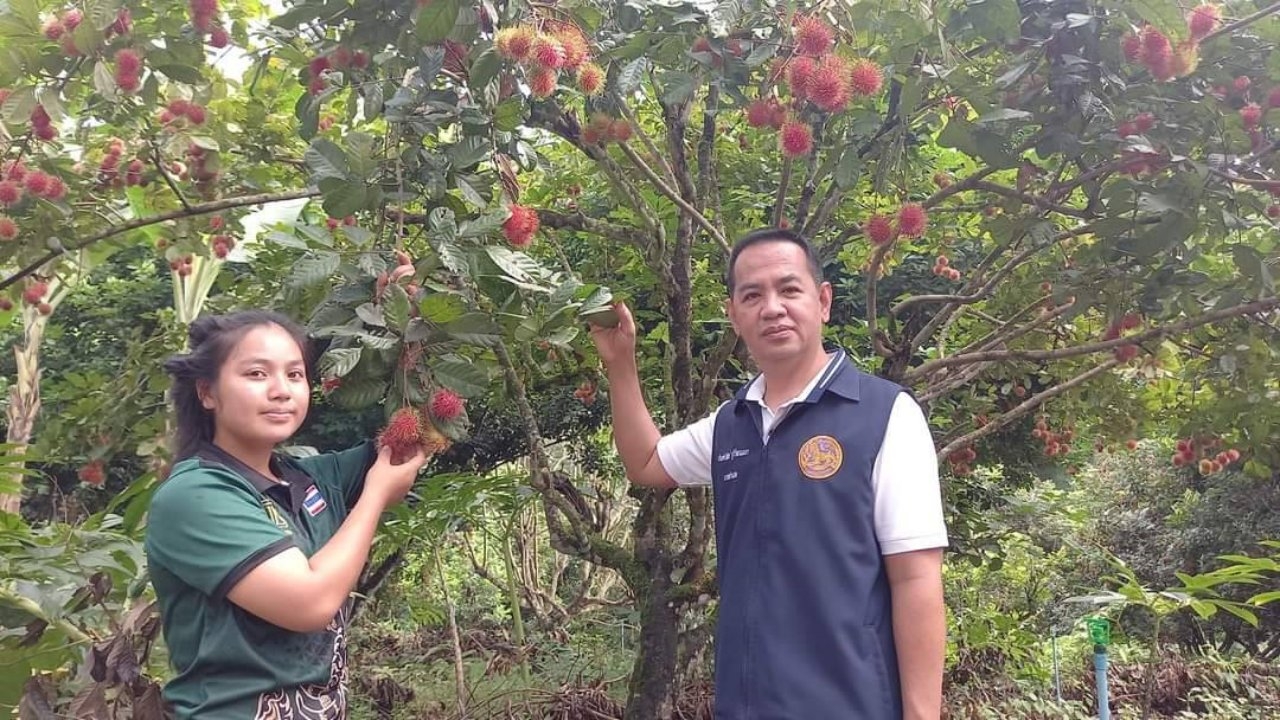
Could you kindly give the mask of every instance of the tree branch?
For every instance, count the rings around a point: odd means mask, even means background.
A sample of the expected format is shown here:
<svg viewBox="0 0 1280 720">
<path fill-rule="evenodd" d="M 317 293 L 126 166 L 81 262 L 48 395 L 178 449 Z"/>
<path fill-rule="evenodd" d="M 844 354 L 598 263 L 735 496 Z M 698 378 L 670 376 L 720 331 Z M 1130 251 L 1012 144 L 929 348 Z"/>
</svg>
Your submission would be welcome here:
<svg viewBox="0 0 1280 720">
<path fill-rule="evenodd" d="M 1247 26 L 1270 15 L 1280 12 L 1280 1 L 1274 4 L 1236 21 L 1232 23 L 1221 27 L 1202 38 L 1201 43 L 1206 42 L 1220 35 L 1228 34 Z"/>
<path fill-rule="evenodd" d="M 991 434 L 1020 417 L 1024 416 L 1047 401 L 1063 394 L 1108 371 L 1121 362 L 1115 358 L 1110 358 L 1097 366 L 1071 379 L 1031 397 L 1009 411 L 992 420 L 987 424 L 948 443 L 938 454 L 939 460 L 944 460 L 952 453 L 973 443 L 978 440 Z"/>
<path fill-rule="evenodd" d="M 687 202 L 673 189 L 668 185 L 625 143 L 619 143 L 619 147 L 654 186 L 707 231 L 728 254 L 729 246 L 725 238 L 720 232 L 706 217 Z"/>
<path fill-rule="evenodd" d="M 903 379 L 918 378 L 940 368 L 974 362 L 1008 360 L 1048 361 L 1091 354 L 1184 332 L 1188 330 L 1222 320 L 1259 313 L 1280 306 L 1280 298 L 1269 298 L 1208 312 L 1204 314 L 1116 339 L 1051 350 L 993 350 L 968 353 L 932 360 L 912 369 Z"/>
<path fill-rule="evenodd" d="M 1074 217 L 1085 219 L 1091 218 L 1093 214 L 1083 209 L 1079 209 L 1061 205 L 1051 202 L 1044 198 L 997 183 L 982 180 L 973 183 L 973 190 L 988 192 L 1006 197 L 1017 199 L 1024 203 L 1042 210 L 1047 210 Z"/>
<path fill-rule="evenodd" d="M 144 218 L 138 218 L 93 234 L 79 241 L 49 251 L 36 260 L 0 281 L 0 290 L 7 288 L 33 273 L 47 263 L 67 253 L 80 250 L 100 241 L 137 229 L 178 219 L 214 213 L 235 208 L 321 196 L 321 191 L 308 189 L 279 193 L 265 193 L 227 198 L 193 205 L 185 209 L 176 210 Z"/>
<path fill-rule="evenodd" d="M 781 176 L 775 198 L 775 204 L 772 215 L 772 225 L 776 227 L 780 225 L 782 219 L 788 187 L 791 178 L 793 162 L 792 158 L 788 156 L 784 160 L 781 173 Z"/>
<path fill-rule="evenodd" d="M 647 250 L 647 242 L 650 238 L 638 229 L 595 219 L 579 212 L 573 214 L 563 213 L 551 210 L 539 209 L 537 211 L 540 222 L 547 227 L 554 229 L 570 229 L 589 233 L 600 237 L 634 246 L 642 250 Z"/>
</svg>

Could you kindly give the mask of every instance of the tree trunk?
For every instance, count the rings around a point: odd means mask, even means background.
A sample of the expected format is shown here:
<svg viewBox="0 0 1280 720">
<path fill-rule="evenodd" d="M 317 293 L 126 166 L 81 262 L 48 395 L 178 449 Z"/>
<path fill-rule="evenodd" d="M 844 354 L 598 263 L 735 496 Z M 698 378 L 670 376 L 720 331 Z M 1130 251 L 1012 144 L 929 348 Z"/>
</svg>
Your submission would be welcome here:
<svg viewBox="0 0 1280 720">
<path fill-rule="evenodd" d="M 674 709 L 672 702 L 673 684 L 677 674 L 677 654 L 679 635 L 679 618 L 677 606 L 670 601 L 668 593 L 672 586 L 670 557 L 663 551 L 657 561 L 649 564 L 649 585 L 646 592 L 638 597 L 640 604 L 640 637 L 629 685 L 628 699 L 624 720 L 666 720 L 672 717 Z M 661 524 L 655 516 L 652 522 L 655 530 Z"/>
</svg>

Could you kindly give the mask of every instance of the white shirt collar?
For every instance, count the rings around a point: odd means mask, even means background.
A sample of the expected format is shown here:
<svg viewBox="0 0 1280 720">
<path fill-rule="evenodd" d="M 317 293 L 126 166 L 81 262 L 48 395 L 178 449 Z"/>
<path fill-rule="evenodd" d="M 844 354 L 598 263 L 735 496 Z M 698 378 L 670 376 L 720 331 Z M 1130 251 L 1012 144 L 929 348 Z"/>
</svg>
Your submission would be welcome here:
<svg viewBox="0 0 1280 720">
<path fill-rule="evenodd" d="M 784 403 L 780 407 L 786 407 L 809 396 L 817 386 L 831 375 L 838 366 L 844 355 L 843 351 L 838 350 L 828 354 L 828 361 L 810 380 L 807 384 L 796 396 Z M 751 382 L 744 399 L 748 401 L 755 402 L 767 408 L 764 401 L 766 386 L 764 375 L 760 374 Z"/>
</svg>

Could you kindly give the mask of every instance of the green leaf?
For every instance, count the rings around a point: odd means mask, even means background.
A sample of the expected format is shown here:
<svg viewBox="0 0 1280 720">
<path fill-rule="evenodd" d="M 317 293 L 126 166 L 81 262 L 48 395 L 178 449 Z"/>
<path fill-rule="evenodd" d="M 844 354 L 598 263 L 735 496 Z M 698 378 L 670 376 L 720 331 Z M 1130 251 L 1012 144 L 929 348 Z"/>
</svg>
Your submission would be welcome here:
<svg viewBox="0 0 1280 720">
<path fill-rule="evenodd" d="M 357 179 L 366 180 L 376 174 L 378 166 L 376 139 L 371 134 L 360 132 L 353 132 L 346 137 L 346 147 L 345 160 L 348 166 L 351 179 Z"/>
<path fill-rule="evenodd" d="M 491 46 L 481 52 L 471 64 L 469 78 L 471 88 L 478 92 L 487 86 L 496 76 L 502 67 L 502 60 Z"/>
<path fill-rule="evenodd" d="M 350 182 L 334 178 L 328 178 L 319 182 L 319 187 L 324 194 L 322 206 L 330 217 L 345 217 L 353 214 L 365 208 L 368 201 L 369 188 L 361 183 Z"/>
<path fill-rule="evenodd" d="M 199 69 L 191 66 L 180 64 L 168 64 L 155 67 L 155 70 L 160 73 L 177 82 L 195 86 L 203 86 L 207 81 L 205 77 Z"/>
<path fill-rule="evenodd" d="M 1269 293 L 1274 293 L 1275 288 L 1274 279 L 1262 255 L 1254 248 L 1247 245 L 1238 243 L 1231 246 L 1234 263 L 1240 271 L 1242 275 L 1260 286 Z"/>
<path fill-rule="evenodd" d="M 701 82 L 700 76 L 683 72 L 668 72 L 659 77 L 659 84 L 662 89 L 662 102 L 671 105 L 678 105 L 689 101 L 694 95 Z"/>
<path fill-rule="evenodd" d="M 321 375 L 327 377 L 344 377 L 354 369 L 359 362 L 362 354 L 362 348 L 357 346 L 350 348 L 334 348 L 329 350 L 323 355 L 318 364 Z"/>
<path fill-rule="evenodd" d="M 523 121 L 525 114 L 525 104 L 513 97 L 501 102 L 494 111 L 493 116 L 494 127 L 500 131 L 509 132 L 516 130 Z"/>
<path fill-rule="evenodd" d="M 447 147 L 445 153 L 454 168 L 459 171 L 468 169 L 485 160 L 492 150 L 492 143 L 487 137 L 473 136 L 465 138 L 459 142 Z"/>
<path fill-rule="evenodd" d="M 361 342 L 366 346 L 374 350 L 389 350 L 396 347 L 400 342 L 396 337 L 388 336 L 375 335 L 368 333 L 360 333 L 358 336 Z"/>
<path fill-rule="evenodd" d="M 985 39 L 997 41 L 1008 39 L 1017 39 L 1020 32 L 1021 15 L 1016 0 L 967 0 L 964 14 L 974 27 Z"/>
<path fill-rule="evenodd" d="M 314 179 L 318 181 L 327 178 L 347 179 L 348 175 L 348 163 L 345 152 L 334 143 L 324 138 L 316 138 L 304 154 L 304 162 L 311 171 Z"/>
<path fill-rule="evenodd" d="M 386 392 L 386 386 L 384 382 L 365 379 L 359 382 L 348 383 L 344 382 L 330 395 L 330 399 L 336 406 L 346 409 L 359 409 L 371 406 L 382 400 Z"/>
<path fill-rule="evenodd" d="M 364 323 L 378 327 L 385 327 L 387 325 L 383 306 L 378 305 L 368 302 L 362 304 L 356 308 L 355 312 L 358 318 Z"/>
<path fill-rule="evenodd" d="M 863 160 L 858 154 L 856 146 L 851 145 L 846 147 L 836 167 L 834 175 L 834 181 L 839 189 L 848 189 L 854 187 L 860 178 L 863 170 Z"/>
<path fill-rule="evenodd" d="M 399 284 L 393 283 L 388 286 L 383 299 L 384 313 L 388 323 L 388 327 L 393 330 L 402 331 L 406 328 L 409 319 L 410 301 L 406 292 Z"/>
<path fill-rule="evenodd" d="M 1270 591 L 1253 596 L 1249 599 L 1249 603 L 1255 605 L 1259 606 L 1278 601 L 1280 601 L 1280 591 Z"/>
<path fill-rule="evenodd" d="M 111 70 L 104 61 L 100 60 L 94 64 L 92 76 L 95 91 L 109 101 L 114 101 L 117 99 L 118 87 Z"/>
<path fill-rule="evenodd" d="M 338 269 L 341 259 L 337 253 L 331 252 L 316 252 L 305 256 L 295 263 L 292 271 L 286 283 L 290 288 L 303 289 L 328 280 Z"/>
<path fill-rule="evenodd" d="M 482 313 L 473 312 L 465 314 L 444 326 L 444 331 L 449 335 L 462 342 L 480 345 L 489 345 L 499 340 L 500 336 L 498 327 L 490 317 Z"/>
<path fill-rule="evenodd" d="M 441 325 L 451 322 L 466 313 L 467 308 L 463 299 L 455 295 L 446 293 L 436 293 L 426 297 L 419 303 L 419 310 L 421 317 L 434 323 Z"/>
<path fill-rule="evenodd" d="M 973 122 L 976 124 L 982 124 L 1012 120 L 1024 120 L 1033 117 L 1032 113 L 1024 110 L 1020 110 L 1012 108 L 1001 108 L 985 114 Z"/>
<path fill-rule="evenodd" d="M 499 230 L 510 215 L 509 211 L 504 208 L 499 208 L 494 211 L 473 219 L 464 222 L 459 229 L 458 233 L 460 238 L 474 238 L 487 236 Z"/>
<path fill-rule="evenodd" d="M 460 274 L 467 274 L 469 270 L 469 259 L 465 251 L 454 242 L 440 238 L 434 244 L 441 261 L 448 270 Z"/>
<path fill-rule="evenodd" d="M 453 356 L 449 356 L 428 364 L 438 382 L 465 397 L 475 397 L 485 394 L 488 390 L 490 378 L 484 367 L 474 362 Z"/>
<path fill-rule="evenodd" d="M 461 5 L 460 0 L 429 0 L 428 4 L 422 7 L 416 19 L 415 35 L 425 44 L 435 44 L 440 43 L 448 37 L 457 21 Z"/>
<path fill-rule="evenodd" d="M 617 87 L 619 95 L 627 95 L 637 90 L 649 65 L 647 57 L 640 57 L 624 66 L 618 75 Z"/>
</svg>

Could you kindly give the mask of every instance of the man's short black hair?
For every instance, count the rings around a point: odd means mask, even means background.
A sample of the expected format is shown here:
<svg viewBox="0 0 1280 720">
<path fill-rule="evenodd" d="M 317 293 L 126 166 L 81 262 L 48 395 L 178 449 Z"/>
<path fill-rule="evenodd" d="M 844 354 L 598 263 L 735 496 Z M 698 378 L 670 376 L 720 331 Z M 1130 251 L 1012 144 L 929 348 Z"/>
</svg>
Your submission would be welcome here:
<svg viewBox="0 0 1280 720">
<path fill-rule="evenodd" d="M 730 254 L 726 271 L 725 280 L 729 295 L 732 296 L 735 288 L 734 272 L 737 260 L 742 251 L 753 245 L 765 242 L 788 242 L 799 246 L 804 252 L 809 269 L 816 283 L 820 285 L 824 281 L 821 264 L 815 251 L 809 241 L 800 234 L 791 230 L 775 227 L 765 227 L 754 230 L 739 238 L 735 243 Z"/>
</svg>

